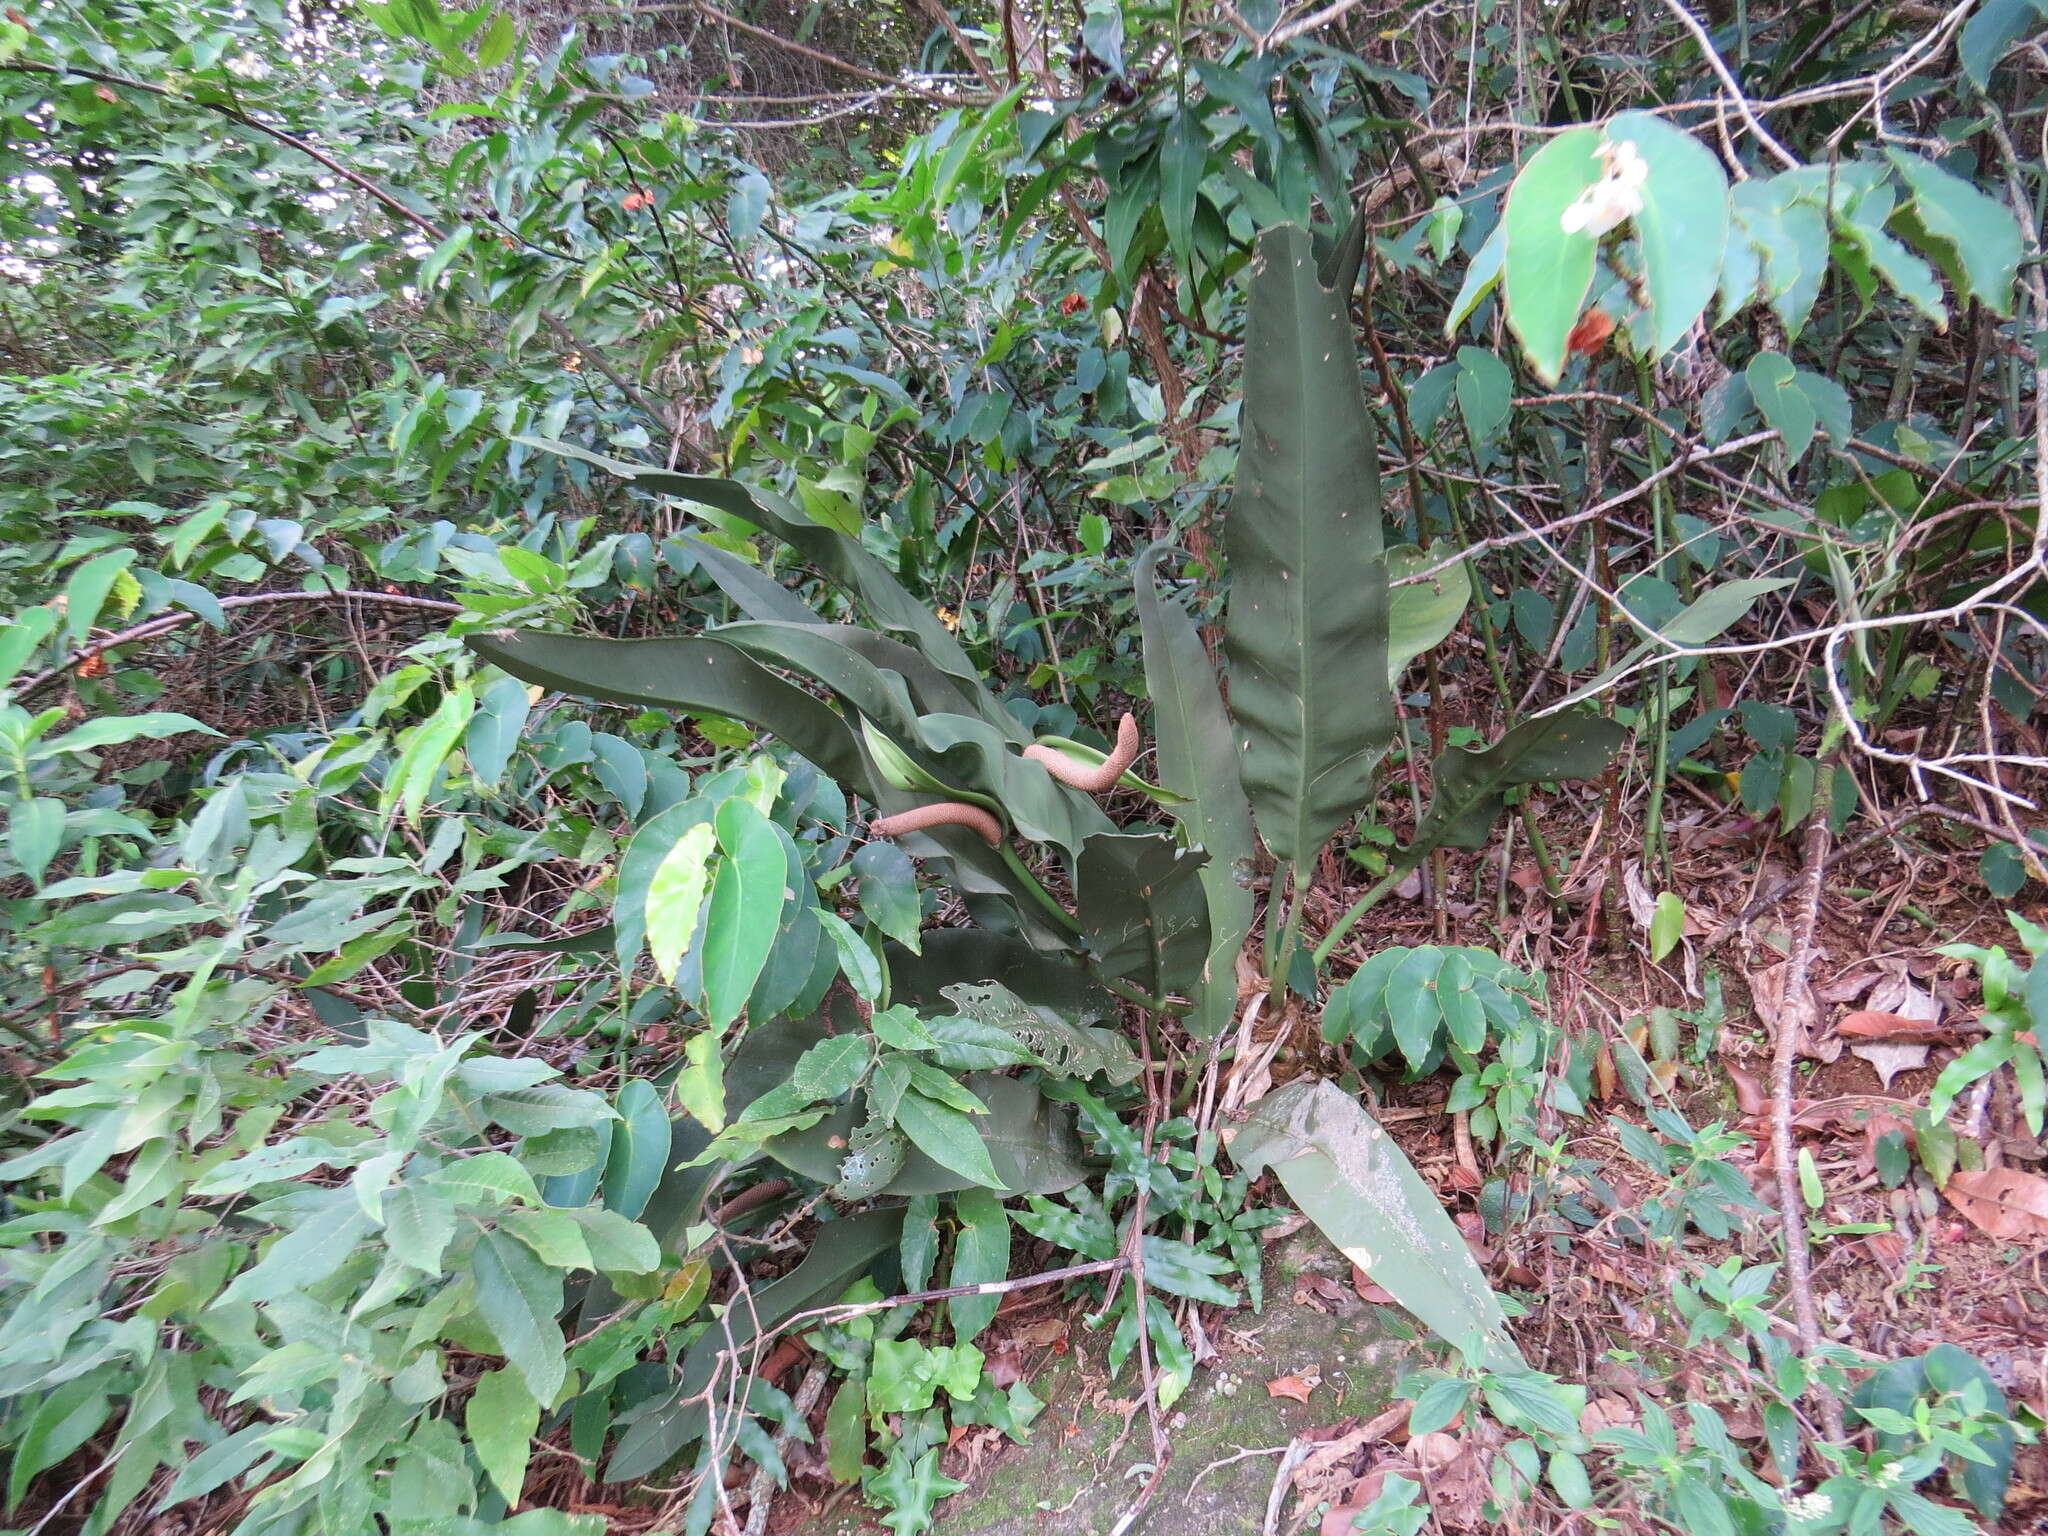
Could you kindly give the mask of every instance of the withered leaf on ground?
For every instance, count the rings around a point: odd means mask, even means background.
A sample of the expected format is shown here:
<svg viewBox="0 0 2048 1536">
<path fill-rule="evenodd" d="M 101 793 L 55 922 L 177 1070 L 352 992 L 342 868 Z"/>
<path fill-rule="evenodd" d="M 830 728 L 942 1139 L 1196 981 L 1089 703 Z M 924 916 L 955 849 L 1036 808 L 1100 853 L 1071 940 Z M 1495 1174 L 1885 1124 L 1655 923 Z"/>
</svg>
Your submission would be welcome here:
<svg viewBox="0 0 2048 1536">
<path fill-rule="evenodd" d="M 2003 1240 L 2037 1240 L 2048 1237 L 2048 1179 L 2009 1168 L 1953 1172 L 1943 1192 L 1960 1214 L 1989 1235 Z"/>
<path fill-rule="evenodd" d="M 1836 1027 L 1840 1034 L 1864 1039 L 1938 1043 L 1952 1039 L 1955 1033 L 1936 1019 L 1886 1011 L 1865 1009 L 1846 1014 Z"/>
<path fill-rule="evenodd" d="M 1306 1405 L 1315 1387 L 1320 1384 L 1320 1377 L 1307 1378 L 1297 1375 L 1286 1375 L 1268 1381 L 1266 1385 L 1269 1398 L 1286 1398 Z"/>
</svg>

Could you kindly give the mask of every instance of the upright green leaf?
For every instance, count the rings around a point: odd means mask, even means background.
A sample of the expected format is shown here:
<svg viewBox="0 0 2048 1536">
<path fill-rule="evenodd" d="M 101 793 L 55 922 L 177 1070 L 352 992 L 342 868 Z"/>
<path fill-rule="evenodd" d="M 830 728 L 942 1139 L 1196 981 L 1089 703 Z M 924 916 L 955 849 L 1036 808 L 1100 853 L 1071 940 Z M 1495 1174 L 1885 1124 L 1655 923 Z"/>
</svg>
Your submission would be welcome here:
<svg viewBox="0 0 2048 1536">
<path fill-rule="evenodd" d="M 1391 691 L 1381 687 L 1387 643 L 1387 594 L 1377 456 L 1359 378 L 1349 302 L 1357 267 L 1355 248 L 1339 250 L 1325 279 L 1308 232 L 1286 225 L 1259 237 L 1247 327 L 1242 435 L 1236 487 L 1225 531 L 1231 586 L 1225 647 L 1231 664 L 1231 702 L 1244 782 L 1265 844 L 1282 861 L 1305 861 L 1370 795 L 1372 766 L 1396 730 Z"/>
<path fill-rule="evenodd" d="M 1160 205 L 1169 245 L 1174 253 L 1176 265 L 1192 279 L 1197 272 L 1194 257 L 1197 190 L 1206 168 L 1209 140 L 1198 116 L 1186 107 L 1171 120 L 1161 142 L 1159 163 Z"/>
<path fill-rule="evenodd" d="M 668 1168 L 672 1141 L 672 1122 L 659 1090 L 649 1081 L 635 1078 L 620 1088 L 615 1105 L 619 1118 L 612 1130 L 601 1186 L 605 1208 L 632 1220 L 640 1217 Z"/>
<path fill-rule="evenodd" d="M 526 684 L 513 677 L 500 677 L 489 684 L 483 692 L 463 738 L 463 748 L 473 776 L 480 785 L 495 788 L 503 776 L 511 756 L 525 730 L 531 708 Z"/>
<path fill-rule="evenodd" d="M 1008 1277 L 1011 1254 L 1010 1226 L 999 1195 L 985 1189 L 964 1190 L 956 1197 L 955 1210 L 960 1222 L 947 1286 L 955 1287 L 1001 1281 Z M 1002 1298 L 998 1294 L 951 1298 L 948 1305 L 956 1343 L 970 1343 L 993 1319 Z"/>
<path fill-rule="evenodd" d="M 1783 354 L 1773 351 L 1761 351 L 1752 358 L 1745 371 L 1752 398 L 1768 424 L 1783 437 L 1789 461 L 1795 465 L 1811 444 L 1818 422 L 1812 403 L 1797 384 L 1795 368 Z"/>
<path fill-rule="evenodd" d="M 1243 791 L 1232 723 L 1196 626 L 1183 606 L 1159 594 L 1157 565 L 1169 546 L 1153 544 L 1139 557 L 1134 570 L 1136 607 L 1144 646 L 1144 665 L 1162 786 L 1184 798 L 1174 811 L 1186 843 L 1209 854 L 1198 875 L 1208 911 L 1209 938 L 1194 996 L 1196 1008 L 1188 1023 L 1200 1038 L 1214 1038 L 1234 1020 L 1237 997 L 1236 956 L 1251 926 L 1253 906 L 1250 878 L 1256 853 L 1250 807 Z"/>
<path fill-rule="evenodd" d="M 884 932 L 915 953 L 919 948 L 919 934 L 922 918 L 922 908 L 915 869 L 909 858 L 891 841 L 881 840 L 866 844 L 854 854 L 851 864 L 858 886 L 858 900 L 864 914 Z"/>
<path fill-rule="evenodd" d="M 522 1243 L 507 1234 L 494 1230 L 479 1234 L 472 1254 L 471 1273 L 475 1288 L 475 1306 L 510 1366 L 518 1372 L 532 1396 L 542 1403 L 552 1403 L 566 1376 L 565 1344 L 556 1319 L 562 1307 L 562 1272 L 548 1268 Z"/>
<path fill-rule="evenodd" d="M 794 894 L 786 889 L 787 862 L 774 825 L 750 802 L 736 798 L 721 803 L 714 819 L 718 842 L 725 855 L 714 878 L 706 921 L 702 972 L 707 1016 L 714 1030 L 722 1030 L 739 1016 L 765 963 L 776 934 L 785 901 Z"/>
<path fill-rule="evenodd" d="M 18 800 L 10 807 L 7 820 L 7 842 L 9 852 L 33 885 L 40 889 L 49 866 L 61 847 L 66 811 L 64 803 L 54 797 L 38 796 Z"/>
<path fill-rule="evenodd" d="M 1199 872 L 1208 861 L 1205 852 L 1181 848 L 1172 837 L 1158 833 L 1100 833 L 1087 839 L 1075 864 L 1076 907 L 1091 952 L 1105 975 L 1135 980 L 1152 995 L 1192 995 L 1201 980 L 1210 955 L 1208 911 Z"/>
<path fill-rule="evenodd" d="M 1574 128 L 1549 139 L 1521 169 L 1510 188 L 1502 221 L 1505 244 L 1502 269 L 1507 322 L 1522 344 L 1533 372 L 1548 385 L 1556 385 L 1564 367 L 1567 339 L 1582 310 L 1591 285 L 1599 240 L 1584 228 L 1566 228 L 1566 211 L 1602 178 L 1601 134 L 1594 128 Z"/>
<path fill-rule="evenodd" d="M 1705 310 L 1718 287 L 1729 222 L 1729 183 L 1715 155 L 1690 134 L 1649 113 L 1636 111 L 1621 113 L 1606 125 L 1608 140 L 1631 143 L 1647 166 L 1640 209 L 1632 218 L 1642 255 L 1653 351 L 1660 355 L 1678 344 Z"/>
<path fill-rule="evenodd" d="M 644 893 L 645 931 L 655 965 L 665 981 L 674 984 L 680 959 L 695 935 L 703 900 L 710 883 L 715 834 L 710 823 L 697 823 L 682 834 L 654 871 Z"/>
</svg>

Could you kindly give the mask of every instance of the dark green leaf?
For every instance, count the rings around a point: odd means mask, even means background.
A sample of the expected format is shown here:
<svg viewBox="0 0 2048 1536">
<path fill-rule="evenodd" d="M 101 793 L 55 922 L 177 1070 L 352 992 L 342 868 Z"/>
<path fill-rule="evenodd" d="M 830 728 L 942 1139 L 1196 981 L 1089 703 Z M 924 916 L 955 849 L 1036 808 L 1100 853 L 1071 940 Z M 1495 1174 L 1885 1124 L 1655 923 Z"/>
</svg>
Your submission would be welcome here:
<svg viewBox="0 0 2048 1536">
<path fill-rule="evenodd" d="M 865 790 L 868 776 L 857 742 L 845 722 L 825 704 L 779 678 L 728 645 L 703 637 L 670 637 L 642 640 L 615 640 L 530 631 L 470 635 L 465 642 L 482 657 L 523 680 L 571 694 L 633 706 L 709 712 L 744 721 L 774 735 L 842 784 Z"/>
<path fill-rule="evenodd" d="M 879 840 L 865 845 L 852 856 L 852 872 L 859 883 L 858 898 L 862 910 L 881 930 L 913 952 L 918 951 L 922 911 L 915 870 L 909 858 L 891 841 Z"/>
<path fill-rule="evenodd" d="M 1010 1227 L 1000 1196 L 984 1188 L 961 1191 L 954 1204 L 961 1225 L 955 1240 L 953 1264 L 946 1284 L 955 1288 L 1007 1279 L 1011 1254 Z M 956 1343 L 970 1343 L 993 1319 L 1002 1298 L 998 1295 L 952 1298 L 948 1303 Z"/>
<path fill-rule="evenodd" d="M 1244 794 L 1232 726 L 1210 662 L 1192 618 L 1180 604 L 1159 594 L 1158 565 L 1168 546 L 1155 543 L 1140 556 L 1134 571 L 1136 606 L 1143 638 L 1146 685 L 1151 698 L 1161 785 L 1184 798 L 1174 811 L 1186 842 L 1209 856 L 1198 872 L 1209 922 L 1209 938 L 1194 991 L 1197 1006 L 1188 1023 L 1201 1039 L 1214 1038 L 1233 1022 L 1237 998 L 1236 956 L 1251 925 L 1254 902 L 1248 880 L 1256 853 L 1250 808 Z"/>
<path fill-rule="evenodd" d="M 1371 767 L 1396 730 L 1392 693 L 1379 685 L 1386 672 L 1387 595 L 1377 456 L 1360 383 L 1349 307 L 1357 260 L 1340 250 L 1326 280 L 1307 231 L 1287 225 L 1261 235 L 1249 303 L 1239 472 L 1225 533 L 1232 583 L 1225 647 L 1232 666 L 1231 701 L 1243 777 L 1265 845 L 1283 861 L 1305 861 L 1371 793 Z"/>
<path fill-rule="evenodd" d="M 793 894 L 786 889 L 787 862 L 774 825 L 749 801 L 735 797 L 720 804 L 715 817 L 719 845 L 726 855 L 713 882 L 705 924 L 703 979 L 707 1017 L 713 1028 L 721 1031 L 741 1014 L 775 939 L 785 901 Z"/>
<path fill-rule="evenodd" d="M 1411 865 L 1434 846 L 1481 849 L 1505 807 L 1505 793 L 1510 787 L 1547 781 L 1591 778 L 1602 773 L 1628 736 L 1625 727 L 1588 712 L 1568 711 L 1524 722 L 1486 749 L 1448 748 L 1434 763 L 1432 800 L 1412 844 L 1401 853 Z"/>
</svg>

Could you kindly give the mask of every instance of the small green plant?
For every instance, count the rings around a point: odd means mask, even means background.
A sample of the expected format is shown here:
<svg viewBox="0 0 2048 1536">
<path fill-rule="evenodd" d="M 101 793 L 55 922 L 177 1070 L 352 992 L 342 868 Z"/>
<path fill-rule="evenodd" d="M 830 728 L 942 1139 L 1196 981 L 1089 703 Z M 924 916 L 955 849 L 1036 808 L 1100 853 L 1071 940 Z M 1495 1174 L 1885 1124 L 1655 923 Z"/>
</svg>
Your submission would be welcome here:
<svg viewBox="0 0 2048 1536">
<path fill-rule="evenodd" d="M 1710 1239 L 1725 1239 L 1743 1223 L 1748 1214 L 1770 1210 L 1741 1172 L 1727 1161 L 1729 1153 L 1750 1145 L 1750 1138 L 1714 1122 L 1696 1129 L 1672 1109 L 1654 1108 L 1646 1112 L 1653 1131 L 1616 1116 L 1609 1123 L 1622 1148 L 1665 1183 L 1660 1192 L 1641 1203 L 1640 1222 L 1624 1218 L 1622 1230 L 1632 1230 L 1646 1242 L 1667 1244 L 1679 1241 L 1689 1226 Z"/>
<path fill-rule="evenodd" d="M 1560 1037 L 1531 1005 L 1543 995 L 1543 977 L 1523 974 L 1490 952 L 1472 947 L 1392 946 L 1375 955 L 1329 997 L 1322 1016 L 1323 1039 L 1333 1044 L 1348 1043 L 1357 1066 L 1370 1069 L 1398 1056 L 1412 1077 L 1426 1076 L 1448 1063 L 1457 1070 L 1446 1109 L 1470 1114 L 1471 1134 L 1488 1143 L 1510 1136 L 1534 1137 L 1539 1101 L 1546 1090 L 1563 1113 L 1583 1113 L 1583 1104 L 1566 1074 L 1557 1073 Z"/>
<path fill-rule="evenodd" d="M 2001 1518 L 2013 1469 L 2014 1453 L 2023 1431 L 2009 1414 L 2006 1397 L 1981 1362 L 1955 1345 L 1940 1344 L 1919 1357 L 1891 1361 L 1875 1370 L 1858 1388 L 1851 1402 L 1856 1417 L 1879 1433 L 1876 1453 L 1859 1468 L 1866 1485 L 1887 1491 L 1916 1484 L 1945 1469 L 1949 1486 L 1989 1521 Z M 1859 1489 L 1850 1515 L 1875 1498 Z"/>
<path fill-rule="evenodd" d="M 1941 1122 L 1962 1092 L 2003 1067 L 2011 1067 L 2028 1127 L 2038 1136 L 2048 1121 L 2048 1078 L 2041 1039 L 2048 1031 L 2048 968 L 2042 961 L 2048 954 L 2048 931 L 2013 912 L 2007 915 L 2034 965 L 2030 970 L 2016 965 L 2001 946 L 1945 945 L 1938 952 L 1974 964 L 1981 978 L 1986 1037 L 1961 1053 L 1941 1071 L 1930 1094 L 1926 1111 L 1931 1120 Z"/>
</svg>

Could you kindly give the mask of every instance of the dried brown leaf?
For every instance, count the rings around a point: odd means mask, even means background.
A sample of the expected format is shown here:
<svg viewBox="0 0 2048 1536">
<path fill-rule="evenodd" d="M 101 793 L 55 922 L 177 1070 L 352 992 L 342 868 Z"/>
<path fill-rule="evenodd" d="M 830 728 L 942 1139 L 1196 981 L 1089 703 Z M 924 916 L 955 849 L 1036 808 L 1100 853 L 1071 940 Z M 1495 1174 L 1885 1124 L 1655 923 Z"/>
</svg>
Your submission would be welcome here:
<svg viewBox="0 0 2048 1536">
<path fill-rule="evenodd" d="M 2040 1240 L 2048 1237 L 2048 1179 L 2009 1168 L 1960 1170 L 1952 1174 L 1943 1192 L 1961 1215 L 1989 1235 L 2004 1240 Z"/>
<path fill-rule="evenodd" d="M 1315 1387 L 1320 1384 L 1320 1377 L 1306 1378 L 1296 1375 L 1287 1375 L 1267 1381 L 1266 1386 L 1269 1397 L 1289 1399 L 1306 1405 Z"/>
</svg>

